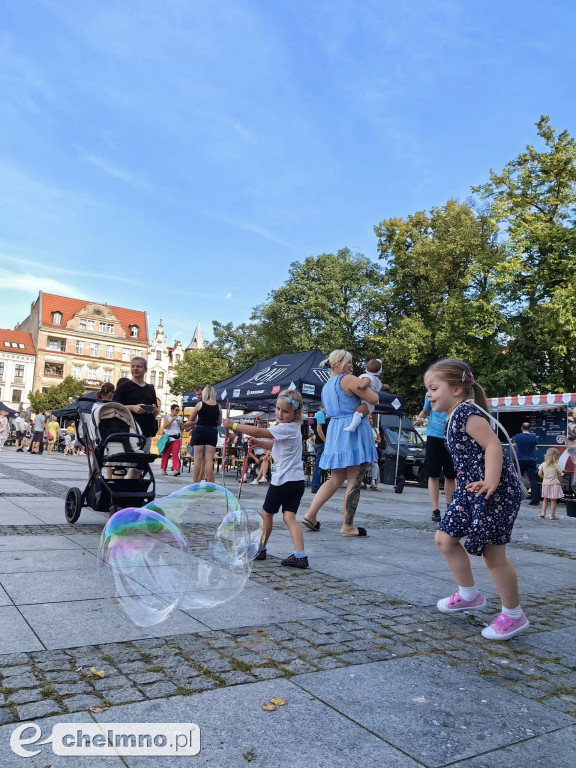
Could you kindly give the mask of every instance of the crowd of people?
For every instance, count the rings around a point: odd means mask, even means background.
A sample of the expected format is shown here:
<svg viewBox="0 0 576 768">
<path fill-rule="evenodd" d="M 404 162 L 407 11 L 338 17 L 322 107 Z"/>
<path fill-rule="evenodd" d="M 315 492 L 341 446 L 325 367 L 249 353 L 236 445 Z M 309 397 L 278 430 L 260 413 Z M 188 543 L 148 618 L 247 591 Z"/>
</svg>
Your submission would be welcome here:
<svg viewBox="0 0 576 768">
<path fill-rule="evenodd" d="M 556 503 L 563 495 L 557 448 L 550 448 L 539 468 L 533 455 L 538 441 L 526 422 L 514 439 L 519 471 L 503 453 L 502 445 L 491 424 L 485 394 L 466 362 L 447 357 L 432 364 L 424 376 L 425 401 L 416 423 L 427 421 L 426 462 L 433 521 L 439 524 L 434 538 L 458 585 L 455 593 L 438 601 L 438 610 L 447 614 L 482 609 L 487 603 L 475 584 L 470 556 L 483 556 L 502 601 L 502 611 L 482 633 L 488 639 L 509 639 L 530 626 L 521 606 L 516 573 L 505 552 L 520 507 L 522 475 L 527 474 L 531 488 L 531 505 L 538 505 L 543 496 L 542 518 L 550 501 L 550 520 L 556 520 Z M 326 361 L 331 375 L 322 390 L 322 402 L 309 432 L 303 414 L 302 394 L 294 389 L 283 390 L 277 397 L 274 424 L 266 427 L 225 419 L 227 449 L 237 451 L 240 446 L 255 468 L 254 485 L 269 483 L 262 508 L 262 534 L 256 561 L 265 560 L 275 514 L 281 512 L 292 539 L 293 553 L 280 562 L 284 566 L 305 569 L 309 567 L 303 533 L 320 531 L 319 512 L 343 485 L 341 537 L 365 539 L 369 532 L 354 521 L 367 469 L 372 468 L 372 487 L 378 489 L 378 434 L 371 417 L 381 389 L 381 360 L 368 361 L 364 375 L 354 376 L 352 356 L 345 350 L 334 350 Z M 214 466 L 222 413 L 214 388 L 209 385 L 196 390 L 197 403 L 185 422 L 176 403 L 162 420 L 162 435 L 159 442 L 162 474 L 166 474 L 170 460 L 174 475 L 180 475 L 182 432 L 192 430 L 193 482 L 214 482 Z M 146 382 L 147 362 L 138 356 L 131 361 L 131 378 L 101 387 L 95 409 L 107 400 L 121 403 L 131 411 L 145 439 L 144 450 L 149 451 L 152 439 L 158 432 L 158 409 L 155 388 Z M 22 411 L 15 421 L 17 451 L 41 452 L 46 441 L 49 455 L 59 440 L 64 440 L 64 453 L 75 453 L 75 433 L 72 421 L 63 427 L 52 417 L 49 422 L 41 409 L 31 424 L 27 422 Z M 297 515 L 304 494 L 303 441 L 308 453 L 316 455 L 311 482 L 312 500 L 299 525 Z M 9 433 L 8 420 L 0 413 L 0 451 Z M 440 513 L 440 476 L 444 477 L 446 511 Z M 570 455 L 576 460 L 575 441 L 563 438 Z"/>
</svg>

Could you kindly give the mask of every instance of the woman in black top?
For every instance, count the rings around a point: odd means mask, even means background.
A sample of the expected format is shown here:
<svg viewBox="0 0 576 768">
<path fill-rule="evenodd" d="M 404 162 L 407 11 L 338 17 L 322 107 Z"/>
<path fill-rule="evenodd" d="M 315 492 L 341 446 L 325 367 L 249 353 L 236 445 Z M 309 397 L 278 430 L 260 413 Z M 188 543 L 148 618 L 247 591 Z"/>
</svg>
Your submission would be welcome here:
<svg viewBox="0 0 576 768">
<path fill-rule="evenodd" d="M 209 482 L 214 482 L 214 458 L 218 437 L 218 429 L 222 421 L 222 412 L 220 407 L 216 402 L 216 392 L 212 386 L 206 386 L 202 393 L 202 401 L 197 404 L 193 410 L 189 420 L 191 422 L 197 419 L 193 434 L 194 453 L 193 474 L 193 482 L 197 483 L 204 479 Z"/>
</svg>

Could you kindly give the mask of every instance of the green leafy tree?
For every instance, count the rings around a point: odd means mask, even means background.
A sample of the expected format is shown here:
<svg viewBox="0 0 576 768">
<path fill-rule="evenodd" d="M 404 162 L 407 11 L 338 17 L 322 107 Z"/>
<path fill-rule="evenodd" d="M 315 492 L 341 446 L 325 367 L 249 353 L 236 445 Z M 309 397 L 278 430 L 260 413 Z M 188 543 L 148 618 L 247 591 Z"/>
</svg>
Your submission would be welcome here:
<svg viewBox="0 0 576 768">
<path fill-rule="evenodd" d="M 234 372 L 241 370 L 259 359 L 317 348 L 327 353 L 336 348 L 347 348 L 358 362 L 370 354 L 373 332 L 384 313 L 381 297 L 382 287 L 382 268 L 363 255 L 354 255 L 346 247 L 335 254 L 327 253 L 291 264 L 287 281 L 269 295 L 267 302 L 254 308 L 249 323 L 236 326 L 214 323 L 214 344 L 229 361 Z"/>
<path fill-rule="evenodd" d="M 33 393 L 29 393 L 29 398 L 32 409 L 37 413 L 40 409 L 51 410 L 63 407 L 69 404 L 85 393 L 85 388 L 83 384 L 69 376 L 64 379 L 61 383 L 48 388 L 47 392 L 43 393 L 39 391 Z"/>
<path fill-rule="evenodd" d="M 209 345 L 201 349 L 189 350 L 185 352 L 183 360 L 175 365 L 176 375 L 170 382 L 170 391 L 175 395 L 181 395 L 185 392 L 193 390 L 197 387 L 215 384 L 229 377 L 230 371 L 227 361 L 217 349 Z"/>
<path fill-rule="evenodd" d="M 544 147 L 538 148 L 530 145 L 499 172 L 491 171 L 490 182 L 473 190 L 490 202 L 494 215 L 505 232 L 510 256 L 502 265 L 500 272 L 508 307 L 510 338 L 507 349 L 506 367 L 516 373 L 513 391 L 574 390 L 576 385 L 576 283 L 574 278 L 576 263 L 576 143 L 566 130 L 557 134 L 548 116 L 542 116 L 536 125 Z"/>
<path fill-rule="evenodd" d="M 405 218 L 393 218 L 383 221 L 375 227 L 380 258 L 385 261 L 384 284 L 380 299 L 386 308 L 384 320 L 371 342 L 379 350 L 384 361 L 384 375 L 393 390 L 404 393 L 410 406 L 415 408 L 421 406 L 423 374 L 430 363 L 441 356 L 452 355 L 466 359 L 474 370 L 482 371 L 482 381 L 490 387 L 495 361 L 501 359 L 502 337 L 505 331 L 505 320 L 499 297 L 498 265 L 505 256 L 505 249 L 498 239 L 498 229 L 489 210 L 477 211 L 469 204 L 451 200 L 443 206 L 434 208 L 428 213 L 418 212 Z"/>
</svg>

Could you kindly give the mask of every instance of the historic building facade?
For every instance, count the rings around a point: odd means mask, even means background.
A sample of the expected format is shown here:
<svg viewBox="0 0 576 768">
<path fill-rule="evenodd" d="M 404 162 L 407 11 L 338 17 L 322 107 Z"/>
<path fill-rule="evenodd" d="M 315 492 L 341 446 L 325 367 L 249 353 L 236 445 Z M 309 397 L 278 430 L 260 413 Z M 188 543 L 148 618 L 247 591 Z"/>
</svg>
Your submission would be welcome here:
<svg viewBox="0 0 576 768">
<path fill-rule="evenodd" d="M 160 320 L 155 334 L 150 341 L 148 353 L 148 372 L 147 381 L 155 386 L 157 396 L 163 413 L 168 413 L 172 403 L 182 404 L 182 397 L 170 393 L 169 383 L 174 376 L 176 364 L 182 361 L 186 350 L 203 348 L 204 344 L 200 323 L 198 323 L 191 341 L 185 350 L 179 339 L 170 347 L 164 331 L 162 320 Z"/>
<path fill-rule="evenodd" d="M 69 376 L 83 383 L 87 391 L 96 390 L 106 381 L 117 383 L 119 378 L 130 375 L 130 360 L 135 356 L 148 357 L 148 334 L 146 312 L 128 309 L 40 292 L 27 318 L 16 327 L 16 331 L 28 332 L 31 336 L 37 353 L 34 381 L 30 389 L 44 391 Z"/>
<path fill-rule="evenodd" d="M 27 409 L 29 405 L 28 394 L 33 388 L 36 353 L 31 333 L 4 329 L 0 329 L 0 401 L 15 410 Z"/>
</svg>

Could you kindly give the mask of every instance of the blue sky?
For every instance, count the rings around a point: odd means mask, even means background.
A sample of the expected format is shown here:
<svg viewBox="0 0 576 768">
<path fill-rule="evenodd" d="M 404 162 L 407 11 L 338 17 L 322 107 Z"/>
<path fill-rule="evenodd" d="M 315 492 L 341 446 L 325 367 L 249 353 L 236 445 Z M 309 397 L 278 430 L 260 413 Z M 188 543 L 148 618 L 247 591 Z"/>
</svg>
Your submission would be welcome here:
<svg viewBox="0 0 576 768">
<path fill-rule="evenodd" d="M 576 133 L 574 87 L 576 10 L 571 2 L 428 0 L 234 0 L 25 0 L 0 0 L 0 328 L 22 321 L 39 289 L 148 311 L 152 330 L 162 316 L 168 337 L 188 342 L 199 319 L 209 339 L 212 320 L 240 322 L 287 278 L 290 263 L 347 246 L 376 259 L 375 223 L 468 196 L 470 186 L 487 180 L 490 167 L 500 168 L 535 138 L 534 124 L 541 114 L 550 114 L 554 127 Z"/>
</svg>

